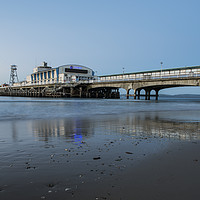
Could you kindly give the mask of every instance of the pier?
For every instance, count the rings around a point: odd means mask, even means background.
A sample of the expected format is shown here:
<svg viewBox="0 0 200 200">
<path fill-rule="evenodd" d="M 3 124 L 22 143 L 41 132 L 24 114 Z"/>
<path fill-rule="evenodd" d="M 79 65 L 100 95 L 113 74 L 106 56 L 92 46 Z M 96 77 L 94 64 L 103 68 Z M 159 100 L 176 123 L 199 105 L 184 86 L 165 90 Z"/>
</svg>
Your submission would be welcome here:
<svg viewBox="0 0 200 200">
<path fill-rule="evenodd" d="M 147 100 L 153 99 L 158 100 L 159 95 L 159 91 L 163 89 L 175 87 L 196 86 L 200 86 L 200 66 L 187 67 L 158 70 L 139 72 L 99 76 L 95 76 L 93 71 L 86 67 L 78 65 L 66 65 L 55 68 L 48 67 L 46 62 L 44 65 L 36 68 L 33 74 L 28 77 L 26 81 L 14 83 L 11 85 L 6 85 L 0 88 L 0 96 L 12 96 L 35 97 L 56 97 L 79 98 L 120 98 L 120 88 L 126 89 L 126 95 L 127 99 L 131 97 L 135 99 L 139 99 L 143 98 Z M 132 94 L 129 93 L 132 89 Z"/>
<path fill-rule="evenodd" d="M 126 90 L 126 96 L 128 100 L 132 95 L 135 99 L 139 99 L 143 98 L 147 100 L 153 99 L 158 100 L 159 95 L 159 91 L 164 89 L 176 87 L 196 86 L 200 86 L 200 66 L 193 66 L 191 67 L 174 68 L 168 69 L 158 70 L 138 72 L 134 73 L 127 73 L 111 75 L 99 76 L 98 80 L 94 81 L 92 85 L 87 87 L 94 89 L 101 88 L 122 88 Z M 129 94 L 132 89 L 133 94 Z"/>
<path fill-rule="evenodd" d="M 120 90 L 113 88 L 115 89 L 104 87 L 106 88 L 91 89 L 90 90 L 88 86 L 91 84 L 79 83 L 70 83 L 72 84 L 66 83 L 68 84 L 54 83 L 56 84 L 46 85 L 38 85 L 22 86 L 8 87 L 10 86 L 0 88 L 0 96 L 9 96 L 30 97 L 49 97 L 58 98 L 58 97 L 75 98 L 120 98 L 119 91 Z"/>
</svg>

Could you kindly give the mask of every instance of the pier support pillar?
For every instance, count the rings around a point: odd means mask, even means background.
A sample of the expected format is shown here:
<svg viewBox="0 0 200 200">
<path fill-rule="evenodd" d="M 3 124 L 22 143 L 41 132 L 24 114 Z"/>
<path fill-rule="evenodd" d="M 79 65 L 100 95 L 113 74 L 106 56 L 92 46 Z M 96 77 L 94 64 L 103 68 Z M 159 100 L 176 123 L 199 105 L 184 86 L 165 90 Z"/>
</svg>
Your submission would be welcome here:
<svg viewBox="0 0 200 200">
<path fill-rule="evenodd" d="M 145 92 L 145 100 L 147 100 L 148 91 L 146 89 Z"/>
<path fill-rule="evenodd" d="M 81 99 L 82 95 L 82 87 L 80 87 L 79 90 L 79 96 Z"/>
<path fill-rule="evenodd" d="M 120 98 L 119 88 L 118 90 L 117 88 L 116 94 L 116 98 Z"/>
<path fill-rule="evenodd" d="M 90 93 L 87 88 L 86 93 L 86 98 L 90 98 Z"/>
<path fill-rule="evenodd" d="M 73 95 L 73 89 L 74 88 L 70 87 L 70 97 L 74 96 Z"/>
<path fill-rule="evenodd" d="M 109 92 L 109 96 L 110 100 L 111 98 L 112 94 L 111 96 L 112 90 L 110 88 Z"/>
<path fill-rule="evenodd" d="M 151 90 L 147 89 L 145 91 L 145 100 L 150 100 L 150 91 Z"/>
<path fill-rule="evenodd" d="M 140 98 L 140 94 L 141 90 L 140 89 L 136 91 L 139 91 L 137 92 L 138 94 L 137 93 L 138 97 L 138 101 Z"/>
<path fill-rule="evenodd" d="M 151 94 L 150 96 L 151 90 L 149 90 L 148 93 L 148 100 L 150 100 Z"/>
<path fill-rule="evenodd" d="M 158 100 L 158 96 L 160 96 L 158 94 L 159 90 L 157 90 L 159 89 L 155 90 L 156 94 L 156 100 Z"/>
<path fill-rule="evenodd" d="M 63 86 L 62 96 L 65 96 L 65 88 Z"/>
<path fill-rule="evenodd" d="M 129 99 L 129 93 L 130 89 L 127 90 L 126 98 Z"/>
<path fill-rule="evenodd" d="M 41 94 L 41 88 L 39 86 L 38 91 L 38 95 L 40 98 Z"/>
<path fill-rule="evenodd" d="M 136 99 L 137 95 L 137 90 L 134 90 L 134 99 Z"/>
</svg>

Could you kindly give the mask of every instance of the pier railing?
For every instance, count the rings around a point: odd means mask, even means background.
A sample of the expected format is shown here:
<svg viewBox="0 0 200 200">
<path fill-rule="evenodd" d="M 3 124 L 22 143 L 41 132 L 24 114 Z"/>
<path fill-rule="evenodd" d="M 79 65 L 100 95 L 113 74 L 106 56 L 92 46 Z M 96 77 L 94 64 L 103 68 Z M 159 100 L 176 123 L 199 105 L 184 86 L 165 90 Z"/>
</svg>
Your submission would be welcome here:
<svg viewBox="0 0 200 200">
<path fill-rule="evenodd" d="M 94 82 L 104 82 L 123 81 L 134 81 L 141 80 L 168 79 L 187 78 L 196 78 L 200 77 L 200 67 L 193 67 L 189 68 L 186 68 L 174 69 L 159 71 L 151 71 L 147 72 L 133 73 L 119 74 L 113 75 L 99 76 L 98 79 L 94 80 Z"/>
</svg>

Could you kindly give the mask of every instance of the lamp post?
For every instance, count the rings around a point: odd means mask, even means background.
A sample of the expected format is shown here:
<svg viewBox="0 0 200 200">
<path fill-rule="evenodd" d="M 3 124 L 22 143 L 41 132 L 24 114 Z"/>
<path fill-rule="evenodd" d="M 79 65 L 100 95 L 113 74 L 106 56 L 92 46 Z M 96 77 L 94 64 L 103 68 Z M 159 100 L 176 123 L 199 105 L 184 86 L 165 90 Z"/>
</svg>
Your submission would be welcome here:
<svg viewBox="0 0 200 200">
<path fill-rule="evenodd" d="M 95 71 L 96 80 L 98 81 L 97 71 Z"/>
<path fill-rule="evenodd" d="M 124 73 L 125 68 L 123 66 L 122 70 L 123 68 L 123 75 Z"/>
<path fill-rule="evenodd" d="M 125 68 L 123 66 L 122 70 L 123 68 L 123 80 L 124 78 L 124 72 Z"/>
<path fill-rule="evenodd" d="M 162 77 L 162 68 L 163 62 L 160 62 L 161 66 L 161 79 Z"/>
</svg>

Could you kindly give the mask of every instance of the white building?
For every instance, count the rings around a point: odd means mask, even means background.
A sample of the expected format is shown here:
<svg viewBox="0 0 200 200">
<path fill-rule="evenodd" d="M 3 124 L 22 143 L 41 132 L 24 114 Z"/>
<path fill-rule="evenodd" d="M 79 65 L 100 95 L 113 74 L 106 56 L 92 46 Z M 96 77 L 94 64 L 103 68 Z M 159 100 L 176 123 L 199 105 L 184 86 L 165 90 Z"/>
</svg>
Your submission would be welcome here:
<svg viewBox="0 0 200 200">
<path fill-rule="evenodd" d="M 87 82 L 91 80 L 94 80 L 94 71 L 91 69 L 87 67 L 80 65 L 63 65 L 56 68 L 53 68 L 49 66 L 48 67 L 46 61 L 45 63 L 44 61 L 42 66 L 39 66 L 33 69 L 33 74 L 27 76 L 27 84 L 43 84 L 60 83 L 79 82 Z"/>
</svg>

